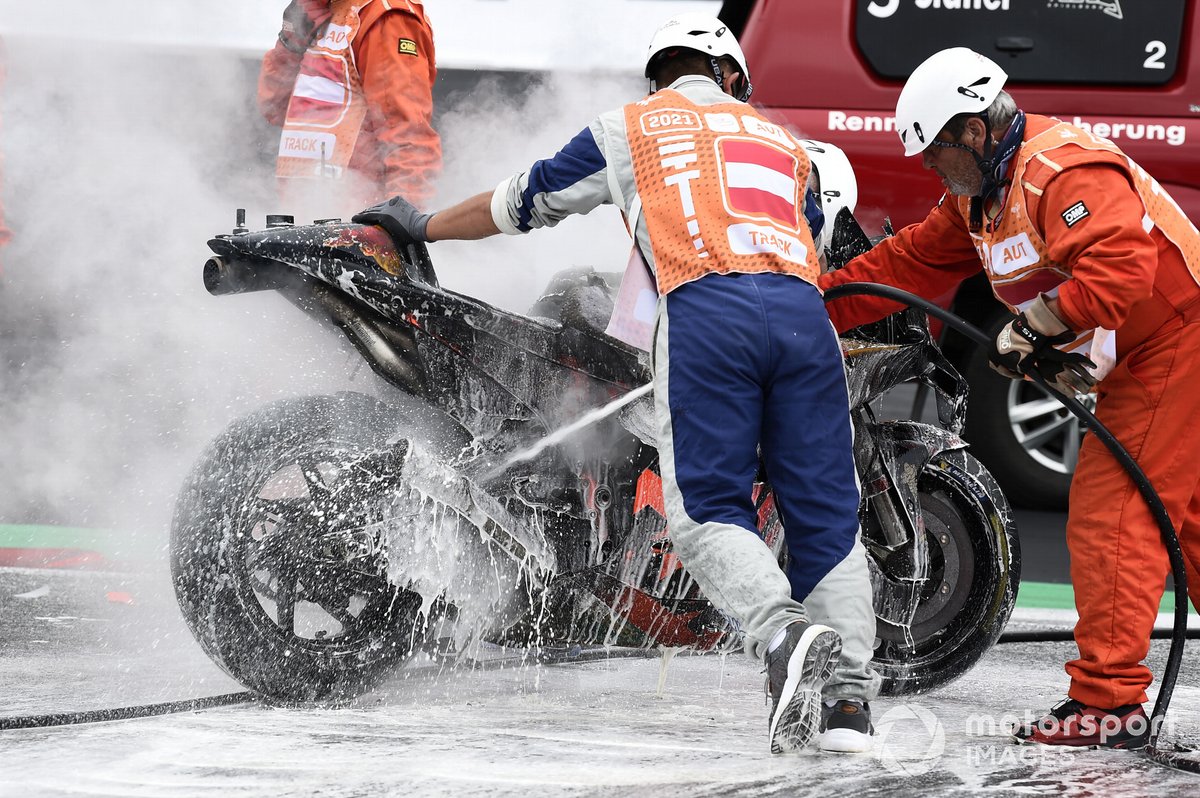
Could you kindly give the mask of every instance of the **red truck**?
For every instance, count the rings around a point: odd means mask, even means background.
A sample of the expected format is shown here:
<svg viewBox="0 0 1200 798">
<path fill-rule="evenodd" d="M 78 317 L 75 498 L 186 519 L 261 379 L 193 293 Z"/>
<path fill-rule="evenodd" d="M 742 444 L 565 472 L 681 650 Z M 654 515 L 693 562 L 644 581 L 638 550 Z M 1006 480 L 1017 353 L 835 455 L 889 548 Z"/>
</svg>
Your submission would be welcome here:
<svg viewBox="0 0 1200 798">
<path fill-rule="evenodd" d="M 1110 139 L 1159 180 L 1192 219 L 1200 219 L 1200 10 L 1186 0 L 745 0 L 725 0 L 719 15 L 739 37 L 752 71 L 755 103 L 805 136 L 838 144 L 854 165 L 860 186 L 857 215 L 870 234 L 889 216 L 896 228 L 921 220 L 944 191 L 935 174 L 922 170 L 920 158 L 905 158 L 895 129 L 894 106 L 904 81 L 919 62 L 944 47 L 965 45 L 996 60 L 1010 75 L 1006 88 L 1024 111 L 1055 116 Z M 1016 504 L 1045 509 L 1063 509 L 1082 431 L 1072 417 L 1032 384 L 1006 381 L 987 368 L 984 354 L 956 333 L 942 333 L 942 348 L 973 386 L 964 435 Z M 945 302 L 957 314 L 986 330 L 1003 311 L 981 274 L 965 281 Z"/>
</svg>

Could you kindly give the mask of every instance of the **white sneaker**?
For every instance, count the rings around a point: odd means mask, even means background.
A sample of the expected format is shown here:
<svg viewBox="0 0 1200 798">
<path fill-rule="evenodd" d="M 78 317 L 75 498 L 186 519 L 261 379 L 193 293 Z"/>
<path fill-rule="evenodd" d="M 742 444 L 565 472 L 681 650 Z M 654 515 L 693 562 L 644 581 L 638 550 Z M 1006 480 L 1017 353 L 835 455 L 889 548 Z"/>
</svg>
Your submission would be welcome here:
<svg viewBox="0 0 1200 798">
<path fill-rule="evenodd" d="M 871 723 L 869 703 L 850 699 L 824 702 L 823 709 L 822 732 L 819 746 L 821 751 L 844 753 L 862 753 L 870 751 L 873 746 L 873 727 Z"/>
</svg>

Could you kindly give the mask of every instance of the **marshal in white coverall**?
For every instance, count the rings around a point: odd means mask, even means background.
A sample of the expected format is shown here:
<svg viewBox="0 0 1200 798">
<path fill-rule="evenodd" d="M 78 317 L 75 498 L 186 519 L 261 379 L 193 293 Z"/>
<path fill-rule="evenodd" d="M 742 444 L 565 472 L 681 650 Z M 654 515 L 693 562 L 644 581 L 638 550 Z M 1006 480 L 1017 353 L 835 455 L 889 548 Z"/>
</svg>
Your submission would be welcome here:
<svg viewBox="0 0 1200 798">
<path fill-rule="evenodd" d="M 660 294 L 654 359 L 662 475 L 674 549 L 706 594 L 744 625 L 748 653 L 761 659 L 774 632 L 803 616 L 836 629 L 844 643 L 838 670 L 823 690 L 826 699 L 874 699 L 881 681 L 870 667 L 876 628 L 867 565 L 856 516 L 859 497 L 852 455 L 847 395 L 838 342 L 815 286 L 815 252 L 802 211 L 808 156 L 789 134 L 725 93 L 709 78 L 689 75 L 640 102 L 601 115 L 554 156 L 501 183 L 490 200 L 492 220 L 503 233 L 517 234 L 613 203 L 632 220 L 635 242 L 657 279 Z M 758 535 L 750 489 L 757 471 L 759 443 L 784 521 L 791 565 L 786 577 Z"/>
</svg>

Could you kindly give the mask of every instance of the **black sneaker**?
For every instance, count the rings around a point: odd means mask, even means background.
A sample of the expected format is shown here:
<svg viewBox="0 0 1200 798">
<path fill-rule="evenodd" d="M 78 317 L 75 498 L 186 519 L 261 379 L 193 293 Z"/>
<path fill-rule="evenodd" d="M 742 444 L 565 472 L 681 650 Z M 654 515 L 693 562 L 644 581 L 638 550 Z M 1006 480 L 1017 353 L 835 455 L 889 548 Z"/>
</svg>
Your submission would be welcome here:
<svg viewBox="0 0 1200 798">
<path fill-rule="evenodd" d="M 1109 748 L 1130 750 L 1142 748 L 1148 745 L 1150 722 L 1141 704 L 1134 704 L 1108 709 L 1092 707 L 1068 698 L 1057 705 L 1047 714 L 1031 725 L 1019 725 L 1013 729 L 1013 739 L 1017 744 L 1035 743 L 1080 748 Z"/>
<path fill-rule="evenodd" d="M 841 639 L 833 629 L 823 625 L 797 621 L 787 626 L 784 639 L 774 650 L 766 655 L 767 691 L 771 704 L 769 720 L 770 745 L 772 753 L 781 753 L 806 747 L 819 731 L 821 720 L 821 690 L 833 673 L 841 653 Z"/>
<path fill-rule="evenodd" d="M 822 751 L 846 753 L 863 753 L 871 750 L 873 743 L 873 727 L 871 720 L 869 703 L 850 699 L 842 699 L 832 703 L 828 702 L 823 703 L 822 733 L 819 746 Z"/>
</svg>

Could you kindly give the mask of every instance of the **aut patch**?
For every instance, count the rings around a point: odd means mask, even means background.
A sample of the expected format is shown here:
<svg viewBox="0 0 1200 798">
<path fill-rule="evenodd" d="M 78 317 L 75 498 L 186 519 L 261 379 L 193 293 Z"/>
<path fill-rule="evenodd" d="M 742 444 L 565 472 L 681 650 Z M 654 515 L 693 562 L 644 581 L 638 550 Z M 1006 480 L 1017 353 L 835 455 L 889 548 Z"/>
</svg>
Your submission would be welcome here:
<svg viewBox="0 0 1200 798">
<path fill-rule="evenodd" d="M 415 40 L 400 37 L 398 45 L 398 52 L 402 54 L 416 56 L 418 55 L 418 48 Z"/>
</svg>

